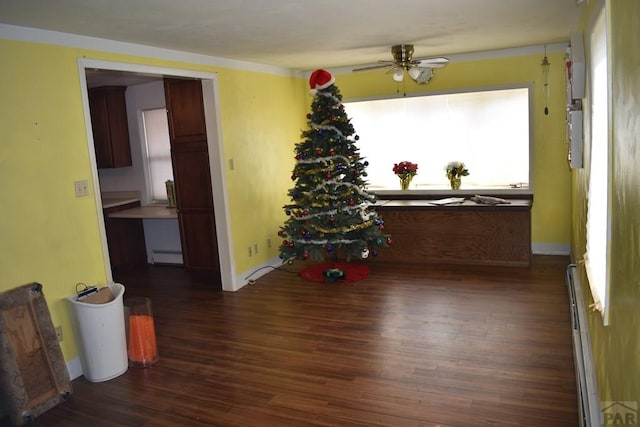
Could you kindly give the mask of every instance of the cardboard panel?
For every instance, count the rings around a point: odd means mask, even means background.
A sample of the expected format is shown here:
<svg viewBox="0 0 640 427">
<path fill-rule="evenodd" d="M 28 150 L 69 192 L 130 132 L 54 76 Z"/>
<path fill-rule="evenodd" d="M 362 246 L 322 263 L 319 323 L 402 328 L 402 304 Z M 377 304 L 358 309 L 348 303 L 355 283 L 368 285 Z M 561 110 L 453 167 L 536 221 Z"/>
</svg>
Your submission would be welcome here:
<svg viewBox="0 0 640 427">
<path fill-rule="evenodd" d="M 0 379 L 3 413 L 8 416 L 14 425 L 22 425 L 30 422 L 37 416 L 67 399 L 72 392 L 70 380 L 42 289 L 42 285 L 38 283 L 31 283 L 0 294 Z"/>
</svg>

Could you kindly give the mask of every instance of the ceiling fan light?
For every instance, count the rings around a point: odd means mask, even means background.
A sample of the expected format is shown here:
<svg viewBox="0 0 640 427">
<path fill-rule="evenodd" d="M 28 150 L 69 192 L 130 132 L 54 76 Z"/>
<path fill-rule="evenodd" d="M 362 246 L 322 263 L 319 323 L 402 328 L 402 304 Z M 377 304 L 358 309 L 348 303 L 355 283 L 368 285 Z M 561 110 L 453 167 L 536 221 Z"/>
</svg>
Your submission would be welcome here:
<svg viewBox="0 0 640 427">
<path fill-rule="evenodd" d="M 414 79 L 417 83 L 422 84 L 426 84 L 430 82 L 433 76 L 434 72 L 432 68 L 426 67 L 416 67 L 419 71 L 419 73 L 415 79 Z"/>
<path fill-rule="evenodd" d="M 399 83 L 403 81 L 404 79 L 404 74 L 403 69 L 399 68 L 394 71 L 392 77 L 395 82 Z"/>
<path fill-rule="evenodd" d="M 410 77 L 414 80 L 416 80 L 419 76 L 421 72 L 420 68 L 416 67 L 411 67 L 413 68 L 409 68 L 408 73 Z"/>
</svg>

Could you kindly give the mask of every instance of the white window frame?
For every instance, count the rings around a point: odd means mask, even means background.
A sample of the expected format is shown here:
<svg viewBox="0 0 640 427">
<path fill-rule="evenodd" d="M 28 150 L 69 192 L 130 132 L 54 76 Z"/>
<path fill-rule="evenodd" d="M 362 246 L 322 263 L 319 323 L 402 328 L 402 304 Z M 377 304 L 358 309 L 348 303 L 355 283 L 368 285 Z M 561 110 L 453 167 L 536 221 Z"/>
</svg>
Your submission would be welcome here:
<svg viewBox="0 0 640 427">
<path fill-rule="evenodd" d="M 609 76 L 607 21 L 606 8 L 602 7 L 601 11 L 597 14 L 590 31 L 589 56 L 589 74 L 590 90 L 587 105 L 590 110 L 591 126 L 589 174 L 589 183 L 587 205 L 585 269 L 594 302 L 590 306 L 601 313 L 604 326 L 608 325 L 610 309 L 609 298 L 610 275 L 611 197 L 611 96 L 611 80 Z"/>
<path fill-rule="evenodd" d="M 395 95 L 380 97 L 370 97 L 344 100 L 347 105 L 347 113 L 349 113 L 349 103 L 365 101 L 375 101 L 389 99 L 404 99 L 404 98 L 459 94 L 517 89 L 527 89 L 528 95 L 528 185 L 511 188 L 507 185 L 500 187 L 491 187 L 487 186 L 464 189 L 456 191 L 456 194 L 472 193 L 477 194 L 520 194 L 529 195 L 533 194 L 534 173 L 533 138 L 533 118 L 534 114 L 533 103 L 533 83 L 519 84 L 481 87 L 444 91 L 422 92 L 403 97 Z M 441 165 L 431 166 L 431 169 L 437 168 L 437 173 L 441 173 L 440 183 L 421 182 L 420 172 L 425 166 L 419 164 L 418 173 L 411 188 L 411 193 L 415 195 L 446 192 L 451 191 L 448 186 L 444 171 L 447 162 Z M 392 195 L 400 193 L 400 189 L 380 188 L 371 187 L 369 189 L 380 195 Z M 390 156 L 394 155 L 394 161 L 416 161 L 405 154 L 401 159 L 395 154 L 392 146 L 389 147 Z M 361 138 L 359 144 L 360 151 L 366 157 L 362 147 L 367 143 Z M 460 158 L 452 158 L 447 161 L 464 161 L 461 155 Z M 362 131 L 354 123 L 356 134 Z M 473 170 L 470 170 L 469 183 L 473 178 Z M 392 176 L 391 166 L 388 174 Z"/>
<path fill-rule="evenodd" d="M 166 178 L 173 180 L 173 172 L 171 162 L 171 156 L 168 129 L 168 123 L 166 128 L 167 134 L 162 136 L 160 132 L 154 135 L 148 135 L 146 114 L 150 112 L 155 112 L 162 118 L 166 119 L 166 108 L 154 108 L 143 110 L 140 113 L 142 127 L 143 141 L 143 151 L 145 158 L 143 163 L 146 169 L 145 174 L 147 178 L 147 189 L 151 203 L 155 203 L 164 204 L 168 203 L 168 198 L 165 187 L 165 181 L 159 182 L 155 182 L 158 178 L 158 171 L 154 171 L 154 161 L 152 160 L 153 152 L 157 153 L 161 152 L 166 153 L 169 163 L 170 176 L 164 174 Z M 150 145 L 150 138 L 154 138 L 158 140 L 161 145 L 160 150 L 151 148 Z M 157 187 L 155 192 L 153 186 Z"/>
</svg>

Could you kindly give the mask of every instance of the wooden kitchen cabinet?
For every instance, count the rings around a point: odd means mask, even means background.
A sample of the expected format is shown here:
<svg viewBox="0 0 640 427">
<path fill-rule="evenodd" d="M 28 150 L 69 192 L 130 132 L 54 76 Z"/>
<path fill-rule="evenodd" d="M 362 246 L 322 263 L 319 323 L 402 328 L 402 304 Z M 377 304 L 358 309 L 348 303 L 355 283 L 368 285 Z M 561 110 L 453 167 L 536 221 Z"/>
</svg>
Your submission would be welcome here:
<svg viewBox="0 0 640 427">
<path fill-rule="evenodd" d="M 105 228 L 112 270 L 112 273 L 126 271 L 147 266 L 147 258 L 144 231 L 142 219 L 128 218 L 112 218 L 108 215 L 112 213 L 136 207 L 140 207 L 140 202 L 134 202 L 103 209 L 104 213 Z"/>
<path fill-rule="evenodd" d="M 89 89 L 89 102 L 97 166 L 99 168 L 114 168 L 131 166 L 132 162 L 125 99 L 126 86 L 105 86 Z"/>
<path fill-rule="evenodd" d="M 164 82 L 171 148 L 171 153 L 177 203 L 177 212 L 180 229 L 184 265 L 191 273 L 200 273 L 216 277 L 215 283 L 219 284 L 220 271 L 212 188 L 207 137 L 201 80 L 171 79 L 165 78 Z"/>
</svg>

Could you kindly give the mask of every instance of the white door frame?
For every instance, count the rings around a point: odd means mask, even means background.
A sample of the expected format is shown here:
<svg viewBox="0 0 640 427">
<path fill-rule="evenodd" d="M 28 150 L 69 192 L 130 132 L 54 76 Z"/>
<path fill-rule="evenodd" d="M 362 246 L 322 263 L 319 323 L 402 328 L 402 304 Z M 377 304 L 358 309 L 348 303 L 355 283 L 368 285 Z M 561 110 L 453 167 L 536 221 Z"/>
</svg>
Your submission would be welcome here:
<svg viewBox="0 0 640 427">
<path fill-rule="evenodd" d="M 137 64 L 79 58 L 78 63 L 81 91 L 85 120 L 86 132 L 97 214 L 103 251 L 103 257 L 108 281 L 113 281 L 105 229 L 92 130 L 85 70 L 90 69 L 110 70 L 151 75 L 156 75 L 160 78 L 165 77 L 175 77 L 196 78 L 202 81 L 205 118 L 208 142 L 208 147 L 211 181 L 214 204 L 214 210 L 222 287 L 223 291 L 234 291 L 240 288 L 235 273 L 235 262 L 233 256 L 233 247 L 230 228 L 230 218 L 224 170 L 225 166 L 223 151 L 222 137 L 219 122 L 219 103 L 217 85 L 217 74 L 212 73 Z"/>
</svg>

